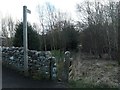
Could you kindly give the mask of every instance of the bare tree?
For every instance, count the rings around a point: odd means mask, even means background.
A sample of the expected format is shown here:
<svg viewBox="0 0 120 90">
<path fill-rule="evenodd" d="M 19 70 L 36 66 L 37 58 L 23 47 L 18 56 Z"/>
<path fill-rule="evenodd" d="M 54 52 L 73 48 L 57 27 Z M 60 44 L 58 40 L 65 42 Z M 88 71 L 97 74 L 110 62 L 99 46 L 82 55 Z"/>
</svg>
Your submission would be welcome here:
<svg viewBox="0 0 120 90">
<path fill-rule="evenodd" d="M 46 46 L 46 42 L 45 31 L 45 12 L 44 11 L 45 9 L 43 5 L 41 8 L 39 4 L 38 7 L 37 6 L 39 17 L 40 25 L 42 29 L 43 39 L 45 52 L 47 50 Z"/>
<path fill-rule="evenodd" d="M 90 52 L 92 48 L 96 49 L 94 50 L 98 52 L 102 52 L 104 51 L 100 51 L 105 47 L 108 47 L 108 53 L 111 59 L 112 52 L 116 52 L 114 51 L 118 48 L 117 39 L 118 35 L 117 34 L 118 31 L 117 30 L 118 25 L 117 18 L 118 20 L 117 13 L 117 9 L 116 4 L 118 3 L 114 2 L 110 2 L 109 0 L 109 3 L 105 4 L 104 4 L 100 2 L 94 1 L 96 2 L 90 2 L 88 1 L 81 5 L 79 4 L 77 4 L 78 15 L 84 15 L 83 20 L 81 20 L 81 23 L 85 23 L 83 22 L 82 21 L 88 22 L 84 24 L 86 24 L 86 25 L 90 35 L 91 40 L 90 38 L 91 43 L 92 42 L 90 47 L 90 49 L 91 47 Z M 101 49 L 101 50 L 99 49 L 100 47 Z M 99 40 L 100 38 L 100 42 Z"/>
<path fill-rule="evenodd" d="M 7 46 L 11 46 L 12 45 L 12 41 L 15 33 L 14 27 L 15 25 L 13 20 L 10 16 L 8 17 L 2 18 L 1 24 L 2 28 L 2 36 L 6 38 L 6 44 Z"/>
</svg>

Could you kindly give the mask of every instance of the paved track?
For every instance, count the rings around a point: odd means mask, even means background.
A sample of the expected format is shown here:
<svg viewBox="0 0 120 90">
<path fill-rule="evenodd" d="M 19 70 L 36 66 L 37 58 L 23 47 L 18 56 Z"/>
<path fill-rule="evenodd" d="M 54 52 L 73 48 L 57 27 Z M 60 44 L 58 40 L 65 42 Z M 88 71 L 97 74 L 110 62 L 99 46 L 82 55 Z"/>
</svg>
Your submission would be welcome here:
<svg viewBox="0 0 120 90">
<path fill-rule="evenodd" d="M 59 82 L 43 81 L 35 80 L 28 78 L 25 77 L 19 74 L 12 70 L 5 67 L 2 67 L 2 86 L 3 90 L 5 88 L 67 88 L 67 85 L 64 84 Z"/>
</svg>

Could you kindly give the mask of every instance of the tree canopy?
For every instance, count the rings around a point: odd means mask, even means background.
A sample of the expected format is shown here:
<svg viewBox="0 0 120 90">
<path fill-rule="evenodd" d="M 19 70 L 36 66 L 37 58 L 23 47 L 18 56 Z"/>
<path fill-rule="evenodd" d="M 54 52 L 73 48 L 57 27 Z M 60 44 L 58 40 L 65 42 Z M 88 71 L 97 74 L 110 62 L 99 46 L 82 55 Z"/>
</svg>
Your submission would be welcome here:
<svg viewBox="0 0 120 90">
<path fill-rule="evenodd" d="M 27 24 L 27 28 L 28 38 L 28 49 L 40 50 L 40 42 L 39 35 L 33 28 L 30 24 Z M 13 46 L 18 47 L 23 47 L 23 23 L 21 22 L 17 24 L 15 29 L 16 31 L 13 43 Z"/>
</svg>

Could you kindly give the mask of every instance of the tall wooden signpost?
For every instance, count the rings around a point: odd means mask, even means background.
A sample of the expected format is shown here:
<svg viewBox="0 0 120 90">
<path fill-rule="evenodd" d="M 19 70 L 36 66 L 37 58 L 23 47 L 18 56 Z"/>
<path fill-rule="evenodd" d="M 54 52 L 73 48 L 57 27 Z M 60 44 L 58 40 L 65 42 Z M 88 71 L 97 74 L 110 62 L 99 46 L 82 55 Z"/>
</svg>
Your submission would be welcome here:
<svg viewBox="0 0 120 90">
<path fill-rule="evenodd" d="M 23 6 L 23 39 L 24 53 L 24 71 L 26 75 L 28 72 L 28 46 L 27 33 L 27 13 L 31 13 L 31 11 L 27 9 L 27 6 Z"/>
</svg>

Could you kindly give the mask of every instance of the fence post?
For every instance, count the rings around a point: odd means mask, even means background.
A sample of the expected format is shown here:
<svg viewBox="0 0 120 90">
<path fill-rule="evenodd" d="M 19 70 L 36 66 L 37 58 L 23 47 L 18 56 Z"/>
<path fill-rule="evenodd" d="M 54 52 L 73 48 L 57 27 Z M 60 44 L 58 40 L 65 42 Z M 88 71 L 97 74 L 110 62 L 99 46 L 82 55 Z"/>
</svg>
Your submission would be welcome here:
<svg viewBox="0 0 120 90">
<path fill-rule="evenodd" d="M 68 58 L 70 59 L 69 70 L 69 80 L 73 79 L 73 67 L 72 62 L 72 58 Z"/>
<path fill-rule="evenodd" d="M 69 75 L 69 71 L 70 59 L 69 60 L 70 56 L 70 52 L 68 51 L 65 52 L 64 65 L 63 78 L 65 82 L 68 82 Z"/>
<path fill-rule="evenodd" d="M 55 81 L 57 76 L 56 72 L 57 74 L 56 61 L 55 57 L 51 57 L 53 58 L 50 58 L 50 80 L 51 80 Z"/>
</svg>

